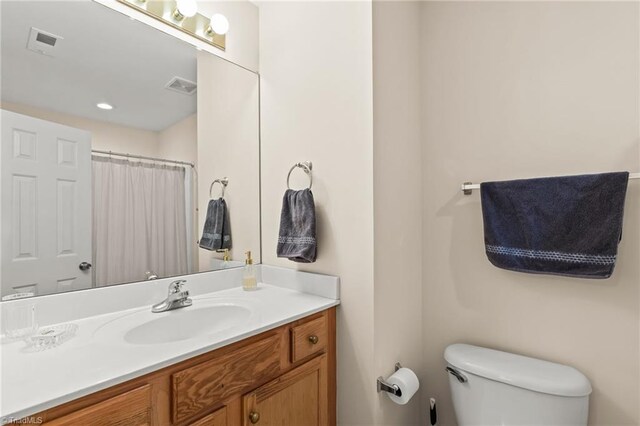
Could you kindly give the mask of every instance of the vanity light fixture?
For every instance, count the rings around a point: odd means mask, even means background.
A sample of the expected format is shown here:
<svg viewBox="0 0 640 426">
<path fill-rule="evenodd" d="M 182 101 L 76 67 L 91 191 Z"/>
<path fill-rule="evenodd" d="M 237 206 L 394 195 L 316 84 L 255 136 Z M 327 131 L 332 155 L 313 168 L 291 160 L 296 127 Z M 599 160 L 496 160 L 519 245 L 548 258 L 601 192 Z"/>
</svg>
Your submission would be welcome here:
<svg viewBox="0 0 640 426">
<path fill-rule="evenodd" d="M 114 107 L 110 104 L 103 102 L 99 102 L 101 103 L 97 103 L 96 106 L 97 107 L 100 109 L 105 110 L 112 110 Z"/>
<path fill-rule="evenodd" d="M 119 0 L 115 1 L 128 6 L 180 31 L 181 31 L 201 41 L 211 45 L 221 50 L 225 50 L 226 42 L 226 34 L 229 29 L 229 22 L 225 16 L 219 13 L 214 14 L 209 17 L 197 12 L 198 8 L 197 0 Z"/>
<path fill-rule="evenodd" d="M 211 16 L 209 26 L 206 31 L 207 35 L 211 36 L 215 34 L 224 35 L 228 32 L 229 28 L 229 22 L 225 16 L 219 13 L 216 13 Z"/>
<path fill-rule="evenodd" d="M 177 21 L 181 21 L 186 18 L 190 18 L 196 15 L 198 9 L 196 0 L 177 0 L 176 4 L 176 8 L 174 10 L 172 15 Z"/>
</svg>

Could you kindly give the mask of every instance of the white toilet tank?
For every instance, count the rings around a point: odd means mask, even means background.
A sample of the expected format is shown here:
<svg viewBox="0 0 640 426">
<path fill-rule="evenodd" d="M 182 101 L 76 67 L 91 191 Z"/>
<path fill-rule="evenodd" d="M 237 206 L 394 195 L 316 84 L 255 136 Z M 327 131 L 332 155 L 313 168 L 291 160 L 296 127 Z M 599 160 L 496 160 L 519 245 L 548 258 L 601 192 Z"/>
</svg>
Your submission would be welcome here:
<svg viewBox="0 0 640 426">
<path fill-rule="evenodd" d="M 449 380 L 455 412 L 459 426 L 476 425 L 537 425 L 587 425 L 589 397 L 592 390 L 589 380 L 575 368 L 546 361 L 500 351 L 464 344 L 453 344 L 446 348 L 444 355 L 449 373 Z"/>
</svg>

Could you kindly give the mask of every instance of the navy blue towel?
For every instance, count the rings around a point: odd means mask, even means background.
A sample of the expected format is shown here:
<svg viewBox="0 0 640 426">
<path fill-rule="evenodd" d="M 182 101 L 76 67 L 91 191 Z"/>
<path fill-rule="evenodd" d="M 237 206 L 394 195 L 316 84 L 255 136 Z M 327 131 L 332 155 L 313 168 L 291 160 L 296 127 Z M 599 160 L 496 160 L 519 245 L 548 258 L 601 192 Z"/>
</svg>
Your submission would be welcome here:
<svg viewBox="0 0 640 426">
<path fill-rule="evenodd" d="M 588 278 L 607 278 L 611 276 L 616 262 L 618 244 L 621 239 L 624 205 L 629 172 L 599 174 L 481 183 L 481 194 L 486 254 L 491 263 L 500 268 L 521 272 L 549 274 Z"/>
</svg>

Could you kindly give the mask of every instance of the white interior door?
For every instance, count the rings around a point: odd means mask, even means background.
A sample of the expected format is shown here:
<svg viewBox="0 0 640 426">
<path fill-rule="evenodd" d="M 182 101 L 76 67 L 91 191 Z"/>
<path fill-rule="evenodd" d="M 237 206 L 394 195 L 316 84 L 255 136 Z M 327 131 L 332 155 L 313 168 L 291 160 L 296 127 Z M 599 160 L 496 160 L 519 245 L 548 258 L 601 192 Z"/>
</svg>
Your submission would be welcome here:
<svg viewBox="0 0 640 426">
<path fill-rule="evenodd" d="M 91 134 L 85 131 L 11 112 L 1 110 L 0 168 L 1 186 L 0 191 L 1 213 L 1 269 L 0 278 L 2 295 L 31 290 L 38 295 L 91 287 L 92 278 L 91 269 L 80 270 L 81 262 L 91 263 Z"/>
</svg>

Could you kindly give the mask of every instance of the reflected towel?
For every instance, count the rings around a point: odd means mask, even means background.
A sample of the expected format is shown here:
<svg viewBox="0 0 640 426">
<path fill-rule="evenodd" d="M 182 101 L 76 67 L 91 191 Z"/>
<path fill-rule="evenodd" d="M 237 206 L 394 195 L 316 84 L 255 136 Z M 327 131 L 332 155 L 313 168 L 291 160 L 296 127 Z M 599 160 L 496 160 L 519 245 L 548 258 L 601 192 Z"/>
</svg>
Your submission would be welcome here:
<svg viewBox="0 0 640 426">
<path fill-rule="evenodd" d="M 277 248 L 277 256 L 290 259 L 295 262 L 308 263 L 315 262 L 317 254 L 316 229 L 316 214 L 313 194 L 310 189 L 298 190 L 292 190 L 288 189 L 284 195 L 281 213 L 280 226 Z"/>
<path fill-rule="evenodd" d="M 221 198 L 209 201 L 202 236 L 199 243 L 200 247 L 207 250 L 216 250 L 231 249 L 232 243 L 229 216 L 227 205 L 224 199 Z"/>
<path fill-rule="evenodd" d="M 611 276 L 616 262 L 618 245 L 621 239 L 624 204 L 629 173 L 625 172 L 481 183 L 481 192 L 486 254 L 492 264 L 500 268 L 522 272 L 552 274 L 588 278 L 607 278 Z"/>
</svg>

